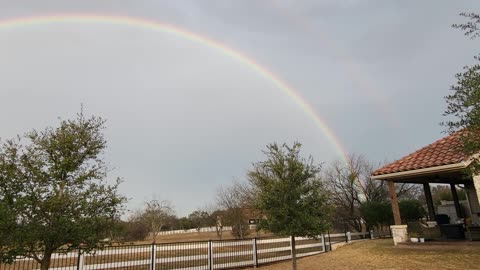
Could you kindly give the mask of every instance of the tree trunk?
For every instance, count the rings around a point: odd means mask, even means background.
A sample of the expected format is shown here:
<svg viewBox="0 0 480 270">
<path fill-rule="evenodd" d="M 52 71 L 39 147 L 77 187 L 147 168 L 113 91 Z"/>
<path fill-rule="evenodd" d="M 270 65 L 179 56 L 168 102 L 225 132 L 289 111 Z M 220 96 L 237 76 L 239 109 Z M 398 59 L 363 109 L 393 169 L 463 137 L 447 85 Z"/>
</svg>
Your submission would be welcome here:
<svg viewBox="0 0 480 270">
<path fill-rule="evenodd" d="M 151 225 L 152 235 L 152 243 L 155 244 L 156 240 L 155 242 L 156 238 L 156 227 L 154 222 L 153 221 Z"/>
<path fill-rule="evenodd" d="M 291 236 L 291 248 L 292 252 L 291 250 L 292 256 L 292 270 L 297 270 L 296 253 L 296 247 L 295 240 L 295 236 Z"/>
<path fill-rule="evenodd" d="M 48 270 L 50 266 L 51 262 L 51 258 L 53 251 L 45 251 L 44 254 L 44 256 L 41 261 L 40 270 Z"/>
</svg>

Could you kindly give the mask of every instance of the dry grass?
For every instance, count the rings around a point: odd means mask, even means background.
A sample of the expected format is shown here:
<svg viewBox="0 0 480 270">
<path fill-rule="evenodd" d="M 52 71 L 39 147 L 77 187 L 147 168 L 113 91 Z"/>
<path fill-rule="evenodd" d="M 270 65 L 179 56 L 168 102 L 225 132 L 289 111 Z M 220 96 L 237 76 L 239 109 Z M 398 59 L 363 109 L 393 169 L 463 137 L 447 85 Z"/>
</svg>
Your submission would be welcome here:
<svg viewBox="0 0 480 270">
<path fill-rule="evenodd" d="M 219 240 L 218 236 L 217 236 L 216 232 L 199 232 L 195 233 L 188 233 L 165 235 L 161 235 L 156 237 L 156 243 L 164 243 L 185 242 L 198 241 L 215 240 Z M 258 237 L 262 237 L 273 236 L 269 233 L 259 232 L 260 233 L 255 232 L 251 232 L 245 237 L 249 238 Z M 222 235 L 222 240 L 236 239 L 235 238 L 230 231 L 225 231 Z M 152 243 L 152 240 L 147 238 L 147 239 L 143 241 L 137 242 L 134 244 L 148 244 Z"/>
<path fill-rule="evenodd" d="M 356 243 L 339 248 L 333 252 L 300 259 L 298 261 L 298 269 L 303 270 L 334 269 L 358 270 L 371 269 L 409 269 L 413 270 L 438 269 L 480 269 L 480 242 L 427 243 L 414 245 L 402 245 L 394 247 L 391 239 L 386 239 L 382 240 L 366 241 Z M 262 267 L 261 270 L 287 270 L 291 269 L 291 262 L 284 262 Z"/>
</svg>

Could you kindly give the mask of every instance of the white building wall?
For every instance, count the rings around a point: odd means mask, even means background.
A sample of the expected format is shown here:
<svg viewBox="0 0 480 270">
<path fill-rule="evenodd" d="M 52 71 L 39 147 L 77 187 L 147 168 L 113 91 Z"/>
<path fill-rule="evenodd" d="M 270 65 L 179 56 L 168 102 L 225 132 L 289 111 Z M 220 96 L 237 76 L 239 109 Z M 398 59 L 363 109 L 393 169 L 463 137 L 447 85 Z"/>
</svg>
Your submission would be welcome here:
<svg viewBox="0 0 480 270">
<path fill-rule="evenodd" d="M 480 218 L 479 220 L 480 212 L 480 202 L 479 198 L 480 190 L 480 175 L 475 175 L 472 182 L 465 185 L 465 190 L 469 204 L 472 214 L 472 223 L 476 224 L 480 224 Z"/>
</svg>

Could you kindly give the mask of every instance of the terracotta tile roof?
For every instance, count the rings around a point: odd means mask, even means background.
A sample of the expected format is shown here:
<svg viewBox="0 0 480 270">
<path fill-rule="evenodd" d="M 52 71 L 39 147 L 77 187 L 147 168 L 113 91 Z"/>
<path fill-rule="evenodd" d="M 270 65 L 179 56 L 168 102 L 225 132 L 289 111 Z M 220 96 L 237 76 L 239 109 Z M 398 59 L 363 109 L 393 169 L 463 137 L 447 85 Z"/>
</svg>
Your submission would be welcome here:
<svg viewBox="0 0 480 270">
<path fill-rule="evenodd" d="M 458 163 L 467 159 L 469 156 L 461 152 L 461 139 L 460 141 L 461 131 L 453 134 L 436 141 L 435 142 L 412 153 L 396 161 L 378 169 L 371 174 L 375 176 L 393 173 L 420 169 L 433 167 Z"/>
</svg>

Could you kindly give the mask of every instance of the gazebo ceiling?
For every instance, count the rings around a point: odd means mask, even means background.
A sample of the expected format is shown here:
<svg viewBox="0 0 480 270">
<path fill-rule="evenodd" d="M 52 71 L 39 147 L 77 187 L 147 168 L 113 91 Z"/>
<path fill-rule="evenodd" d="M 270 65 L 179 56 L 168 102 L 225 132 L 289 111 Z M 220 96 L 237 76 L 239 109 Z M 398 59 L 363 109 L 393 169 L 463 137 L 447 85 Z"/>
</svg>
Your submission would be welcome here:
<svg viewBox="0 0 480 270">
<path fill-rule="evenodd" d="M 376 176 L 372 179 L 382 180 L 386 180 L 394 182 L 405 183 L 416 183 L 420 184 L 425 183 L 433 183 L 456 184 L 464 184 L 471 181 L 471 178 L 465 178 L 460 169 L 459 171 L 442 172 L 436 172 L 429 174 L 416 175 L 404 176 L 388 175 Z"/>
</svg>

